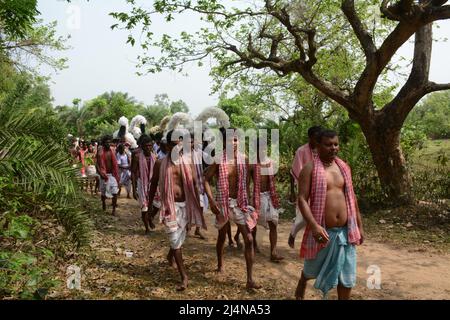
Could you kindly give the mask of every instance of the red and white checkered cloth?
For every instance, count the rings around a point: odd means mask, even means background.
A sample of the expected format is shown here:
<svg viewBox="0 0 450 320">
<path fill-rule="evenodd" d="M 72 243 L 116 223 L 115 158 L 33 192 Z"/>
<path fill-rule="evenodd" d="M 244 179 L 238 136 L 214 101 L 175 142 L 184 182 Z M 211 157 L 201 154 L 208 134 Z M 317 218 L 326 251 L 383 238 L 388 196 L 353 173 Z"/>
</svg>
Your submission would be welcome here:
<svg viewBox="0 0 450 320">
<path fill-rule="evenodd" d="M 160 169 L 159 188 L 162 206 L 160 212 L 160 218 L 166 225 L 173 228 L 175 232 L 177 228 L 176 223 L 176 214 L 175 201 L 173 191 L 173 167 L 176 165 L 172 163 L 170 155 L 162 160 Z M 185 156 L 180 156 L 180 165 L 185 197 L 186 208 L 188 216 L 188 221 L 194 221 L 193 217 L 199 215 L 203 216 L 198 197 L 194 184 L 192 167 L 187 164 L 190 160 L 185 159 Z M 206 230 L 206 225 L 203 219 L 204 227 Z"/>
<path fill-rule="evenodd" d="M 253 169 L 254 193 L 254 203 L 255 209 L 258 215 L 261 207 L 260 200 L 260 192 L 261 170 L 261 164 L 258 163 L 254 165 Z M 270 167 L 268 168 L 269 172 L 269 179 L 270 197 L 274 208 L 277 209 L 279 208 L 279 199 L 278 195 L 276 191 L 275 182 L 275 178 L 273 172 L 273 163 L 270 159 Z"/>
<path fill-rule="evenodd" d="M 216 200 L 223 211 L 223 216 L 219 215 L 217 218 L 219 223 L 226 222 L 229 218 L 229 191 L 228 168 L 228 163 L 226 150 L 224 150 L 221 161 L 219 164 L 219 175 L 217 185 L 217 191 Z M 255 210 L 249 210 L 248 206 L 247 185 L 247 166 L 245 156 L 239 153 L 238 152 L 237 157 L 238 185 L 238 191 L 237 204 L 239 209 L 244 212 L 256 215 Z M 255 225 L 249 225 L 251 230 Z M 256 221 L 257 216 L 253 219 Z"/>
<path fill-rule="evenodd" d="M 311 185 L 311 189 L 309 201 L 312 214 L 315 220 L 325 229 L 325 214 L 324 216 L 327 188 L 324 166 L 319 157 L 315 157 L 314 160 Z M 360 244 L 361 235 L 357 224 L 356 209 L 356 198 L 353 187 L 350 167 L 342 160 L 336 157 L 335 161 L 339 168 L 344 178 L 345 183 L 344 190 L 345 199 L 346 203 L 348 220 L 347 224 L 348 230 L 348 240 L 350 244 Z M 315 259 L 317 254 L 326 244 L 319 243 L 314 239 L 310 225 L 308 224 L 305 230 L 299 256 L 306 259 Z"/>
</svg>

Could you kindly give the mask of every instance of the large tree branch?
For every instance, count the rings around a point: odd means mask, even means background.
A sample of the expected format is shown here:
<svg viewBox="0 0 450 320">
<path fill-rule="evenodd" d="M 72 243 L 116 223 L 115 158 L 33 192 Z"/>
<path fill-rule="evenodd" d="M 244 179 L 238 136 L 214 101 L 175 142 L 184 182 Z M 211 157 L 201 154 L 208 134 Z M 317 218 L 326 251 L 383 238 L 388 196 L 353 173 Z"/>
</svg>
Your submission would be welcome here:
<svg viewBox="0 0 450 320">
<path fill-rule="evenodd" d="M 430 84 L 428 80 L 429 76 L 432 50 L 432 24 L 429 24 L 419 29 L 416 33 L 415 38 L 414 55 L 412 68 L 408 79 L 395 98 L 383 108 L 382 112 L 401 126 L 409 113 L 421 98 L 429 92 L 430 88 Z"/>
<path fill-rule="evenodd" d="M 341 6 L 342 10 L 350 24 L 359 41 L 364 52 L 367 60 L 372 59 L 376 52 L 376 47 L 374 43 L 372 38 L 365 28 L 357 14 L 355 9 L 355 5 L 354 0 L 343 0 Z"/>
<path fill-rule="evenodd" d="M 430 81 L 426 86 L 427 93 L 435 92 L 437 91 L 450 90 L 450 83 L 440 84 L 435 83 Z"/>
<path fill-rule="evenodd" d="M 445 6 L 434 8 L 433 9 L 428 19 L 429 22 L 440 20 L 450 19 L 450 5 L 445 5 Z"/>
</svg>

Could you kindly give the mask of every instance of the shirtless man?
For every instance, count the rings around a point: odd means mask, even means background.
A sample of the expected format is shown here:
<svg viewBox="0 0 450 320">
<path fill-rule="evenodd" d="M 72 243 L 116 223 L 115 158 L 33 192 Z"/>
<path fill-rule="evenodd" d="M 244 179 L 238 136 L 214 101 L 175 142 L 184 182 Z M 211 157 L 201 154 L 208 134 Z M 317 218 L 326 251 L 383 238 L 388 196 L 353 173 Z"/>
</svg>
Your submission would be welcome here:
<svg viewBox="0 0 450 320">
<path fill-rule="evenodd" d="M 106 203 L 107 189 L 109 190 L 112 196 L 112 214 L 115 215 L 117 204 L 117 195 L 119 190 L 118 186 L 119 178 L 119 171 L 117 161 L 115 155 L 115 151 L 111 145 L 112 141 L 112 136 L 107 135 L 102 138 L 101 145 L 97 153 L 96 160 L 96 167 L 97 171 L 100 176 L 100 189 L 101 193 L 102 207 L 105 212 L 106 208 Z"/>
<path fill-rule="evenodd" d="M 205 189 L 207 193 L 212 212 L 216 215 L 216 226 L 219 231 L 216 246 L 218 265 L 217 272 L 223 272 L 223 260 L 224 246 L 227 234 L 230 227 L 230 220 L 236 223 L 244 239 L 246 265 L 247 269 L 247 289 L 257 289 L 262 288 L 253 280 L 252 271 L 254 260 L 254 252 L 252 231 L 257 222 L 257 218 L 253 208 L 248 206 L 249 182 L 249 170 L 248 161 L 245 156 L 238 152 L 238 137 L 234 134 L 232 143 L 233 147 L 233 159 L 227 160 L 226 139 L 226 130 L 222 128 L 223 146 L 223 151 L 220 162 L 210 165 L 205 172 Z M 211 181 L 215 176 L 217 179 L 217 198 L 214 199 L 211 186 Z"/>
<path fill-rule="evenodd" d="M 330 289 L 337 287 L 338 299 L 345 300 L 350 298 L 351 289 L 356 283 L 356 250 L 355 245 L 362 244 L 364 237 L 362 222 L 356 198 L 353 189 L 350 167 L 343 161 L 336 156 L 339 150 L 339 140 L 337 134 L 330 130 L 325 130 L 320 133 L 318 140 L 318 156 L 301 170 L 300 177 L 298 203 L 302 214 L 307 223 L 300 253 L 300 257 L 305 259 L 303 271 L 296 290 L 296 299 L 304 299 L 307 280 L 316 279 L 315 288 L 321 290 L 325 296 Z"/>
<path fill-rule="evenodd" d="M 202 213 L 196 190 L 195 174 L 195 170 L 189 160 L 178 152 L 172 152 L 179 142 L 179 140 L 173 141 L 172 136 L 174 131 L 170 131 L 167 135 L 168 154 L 164 159 L 156 161 L 151 182 L 149 194 L 149 203 L 153 202 L 158 186 L 160 191 L 161 201 L 160 220 L 164 224 L 170 240 L 170 248 L 167 258 L 170 265 L 178 268 L 181 278 L 181 284 L 177 287 L 177 291 L 182 291 L 186 289 L 188 285 L 188 278 L 183 261 L 181 248 L 185 240 L 191 217 Z"/>
<path fill-rule="evenodd" d="M 148 135 L 143 135 L 138 139 L 139 147 L 132 153 L 131 170 L 131 175 L 133 194 L 134 199 L 138 200 L 141 208 L 141 214 L 145 229 L 145 234 L 149 234 L 151 229 L 156 228 L 153 222 L 153 218 L 159 210 L 157 206 L 155 206 L 156 202 L 152 203 L 149 202 L 149 193 L 150 181 L 151 181 L 156 160 L 156 156 L 153 152 L 152 140 Z"/>
<path fill-rule="evenodd" d="M 257 142 L 257 163 L 251 166 L 254 188 L 253 206 L 258 213 L 258 224 L 269 230 L 270 248 L 270 261 L 278 263 L 284 259 L 276 253 L 277 235 L 277 228 L 279 217 L 279 199 L 275 185 L 275 177 L 273 173 L 274 164 L 272 160 L 267 157 L 267 141 L 258 139 Z M 254 247 L 257 248 L 256 237 L 256 233 L 257 227 L 255 227 L 253 233 L 254 243 Z"/>
</svg>

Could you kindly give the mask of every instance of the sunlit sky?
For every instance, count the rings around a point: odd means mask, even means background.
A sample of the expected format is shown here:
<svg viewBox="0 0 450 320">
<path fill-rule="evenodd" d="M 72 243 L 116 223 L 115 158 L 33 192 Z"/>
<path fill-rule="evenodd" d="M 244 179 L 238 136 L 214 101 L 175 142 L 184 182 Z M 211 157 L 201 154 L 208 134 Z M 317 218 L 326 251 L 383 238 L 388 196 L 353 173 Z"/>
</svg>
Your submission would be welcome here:
<svg viewBox="0 0 450 320">
<path fill-rule="evenodd" d="M 212 82 L 208 74 L 210 65 L 206 62 L 202 68 L 192 65 L 186 69 L 188 77 L 172 72 L 165 72 L 143 76 L 136 76 L 136 58 L 140 53 L 139 49 L 126 44 L 127 32 L 109 29 L 116 21 L 107 14 L 114 11 L 128 11 L 129 7 L 124 0 L 92 0 L 88 2 L 84 0 L 73 0 L 70 4 L 62 0 L 38 0 L 41 17 L 45 22 L 58 21 L 57 31 L 60 36 L 71 36 L 67 43 L 72 48 L 62 54 L 69 59 L 68 68 L 57 73 L 47 68 L 42 68 L 42 73 L 51 75 L 51 87 L 55 105 L 70 104 L 75 97 L 86 101 L 108 91 L 116 91 L 127 92 L 141 102 L 148 104 L 152 103 L 156 94 L 167 93 L 172 101 L 181 99 L 187 103 L 192 113 L 197 114 L 206 107 L 216 105 L 219 97 L 210 95 Z M 430 80 L 437 82 L 450 82 L 450 42 L 436 42 L 433 47 L 432 63 Z M 155 32 L 166 32 L 168 28 L 183 30 L 200 26 L 195 16 L 181 19 L 169 26 L 162 21 L 156 21 L 153 26 Z M 450 36 L 450 21 L 440 21 L 434 31 L 435 38 L 441 39 Z M 412 45 L 411 41 L 399 50 L 399 55 L 410 57 L 412 53 Z"/>
</svg>

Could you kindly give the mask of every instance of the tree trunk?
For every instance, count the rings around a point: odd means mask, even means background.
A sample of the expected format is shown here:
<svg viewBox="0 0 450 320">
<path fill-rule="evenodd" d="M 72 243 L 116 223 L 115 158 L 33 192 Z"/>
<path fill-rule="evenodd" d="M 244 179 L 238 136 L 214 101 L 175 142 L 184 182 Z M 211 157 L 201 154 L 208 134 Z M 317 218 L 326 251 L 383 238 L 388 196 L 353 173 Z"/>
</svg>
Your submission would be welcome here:
<svg viewBox="0 0 450 320">
<path fill-rule="evenodd" d="M 380 121 L 374 121 L 370 123 L 361 123 L 361 127 L 368 143 L 381 185 L 391 205 L 398 205 L 411 204 L 414 200 L 412 193 L 412 183 L 411 178 L 400 144 L 400 128 L 392 128 L 388 123 Z"/>
</svg>

